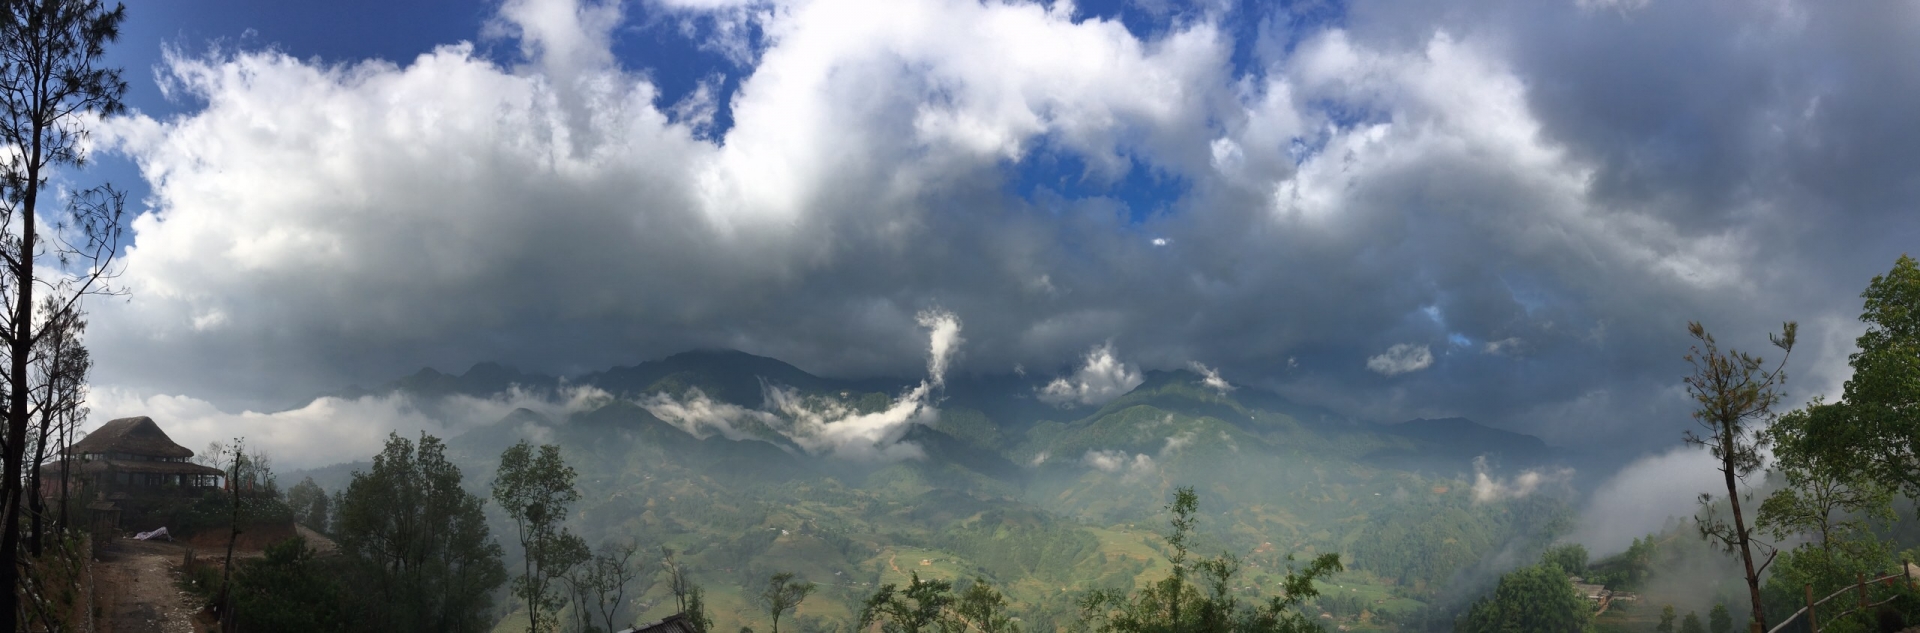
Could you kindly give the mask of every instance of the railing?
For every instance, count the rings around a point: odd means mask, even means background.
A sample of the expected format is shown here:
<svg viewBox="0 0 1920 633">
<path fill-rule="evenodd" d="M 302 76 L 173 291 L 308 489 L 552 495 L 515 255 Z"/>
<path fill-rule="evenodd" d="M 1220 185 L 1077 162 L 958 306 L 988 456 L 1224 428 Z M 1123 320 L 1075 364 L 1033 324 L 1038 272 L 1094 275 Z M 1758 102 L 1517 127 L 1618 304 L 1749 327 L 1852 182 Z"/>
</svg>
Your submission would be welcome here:
<svg viewBox="0 0 1920 633">
<path fill-rule="evenodd" d="M 1771 629 L 1766 633 L 1779 633 L 1801 616 L 1805 615 L 1811 632 L 1816 633 L 1820 630 L 1816 616 L 1816 608 L 1849 592 L 1856 592 L 1858 596 L 1858 606 L 1839 613 L 1829 618 L 1836 621 L 1847 616 L 1889 603 L 1901 594 L 1897 593 L 1881 601 L 1869 604 L 1867 596 L 1867 585 L 1874 583 L 1882 583 L 1898 578 L 1904 579 L 1910 589 L 1913 585 L 1910 562 L 1903 560 L 1900 573 L 1893 573 L 1867 580 L 1863 575 L 1857 575 L 1857 583 L 1840 589 L 1818 601 L 1814 601 L 1811 584 L 1805 584 L 1806 606 L 1796 612 Z"/>
</svg>

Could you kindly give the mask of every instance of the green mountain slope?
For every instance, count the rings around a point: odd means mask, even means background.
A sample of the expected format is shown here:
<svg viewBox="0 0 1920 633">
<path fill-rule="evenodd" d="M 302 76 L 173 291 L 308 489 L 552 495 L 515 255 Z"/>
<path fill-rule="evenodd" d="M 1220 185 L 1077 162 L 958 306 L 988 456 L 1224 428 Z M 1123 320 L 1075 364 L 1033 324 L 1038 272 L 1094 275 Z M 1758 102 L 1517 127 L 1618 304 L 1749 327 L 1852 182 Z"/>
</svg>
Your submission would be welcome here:
<svg viewBox="0 0 1920 633">
<path fill-rule="evenodd" d="M 1039 382 L 1018 377 L 958 377 L 928 402 L 935 410 L 890 438 L 918 448 L 916 458 L 871 462 L 809 452 L 793 431 L 804 414 L 880 415 L 897 403 L 907 384 L 816 377 L 781 361 L 734 352 L 693 352 L 562 381 L 483 365 L 461 376 L 422 372 L 375 392 L 488 397 L 515 386 L 540 392 L 591 385 L 613 398 L 553 419 L 525 408 L 449 440 L 449 451 L 475 489 L 484 489 L 500 450 L 523 438 L 558 444 L 578 474 L 582 494 L 569 524 L 591 542 L 620 537 L 675 549 L 713 595 L 723 628 L 759 624 L 742 591 L 776 571 L 792 571 L 823 587 L 801 610 L 800 625 L 850 622 L 853 606 L 880 583 L 904 582 L 909 572 L 943 579 L 983 578 L 1006 590 L 1030 630 L 1052 630 L 1072 619 L 1075 598 L 1092 588 L 1131 588 L 1164 574 L 1159 534 L 1164 505 L 1175 487 L 1193 485 L 1202 497 L 1199 552 L 1229 551 L 1243 558 L 1250 594 L 1274 594 L 1287 556 L 1339 551 L 1354 570 L 1335 580 L 1352 595 L 1373 596 L 1381 613 L 1367 615 L 1365 625 L 1417 621 L 1423 604 L 1445 600 L 1466 574 L 1497 552 L 1540 547 L 1565 523 L 1566 504 L 1550 489 L 1525 498 L 1475 502 L 1470 474 L 1480 450 L 1503 456 L 1548 449 L 1536 439 L 1455 420 L 1385 426 L 1357 423 L 1250 388 L 1217 393 L 1191 372 L 1151 372 L 1138 388 L 1097 408 L 1057 409 L 1034 398 Z M 684 399 L 697 394 L 730 408 L 740 440 L 713 433 L 696 436 L 648 410 L 659 398 Z M 663 616 L 669 599 L 658 585 L 642 593 L 647 617 Z M 814 408 L 793 411 L 774 406 L 771 390 L 781 390 Z"/>
</svg>

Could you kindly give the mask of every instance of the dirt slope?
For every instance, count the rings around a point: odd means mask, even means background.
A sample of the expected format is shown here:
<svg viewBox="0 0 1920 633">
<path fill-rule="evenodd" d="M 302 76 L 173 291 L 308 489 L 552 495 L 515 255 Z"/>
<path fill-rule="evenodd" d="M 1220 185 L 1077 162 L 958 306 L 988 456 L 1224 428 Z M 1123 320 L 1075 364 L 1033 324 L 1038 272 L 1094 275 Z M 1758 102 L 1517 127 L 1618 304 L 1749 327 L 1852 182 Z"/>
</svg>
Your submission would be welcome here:
<svg viewBox="0 0 1920 633">
<path fill-rule="evenodd" d="M 101 617 L 96 623 L 100 633 L 199 633 L 191 617 L 196 609 L 188 595 L 178 589 L 179 570 L 186 549 L 180 544 L 118 539 L 108 545 L 94 566 L 95 584 L 95 599 L 100 608 Z"/>
</svg>

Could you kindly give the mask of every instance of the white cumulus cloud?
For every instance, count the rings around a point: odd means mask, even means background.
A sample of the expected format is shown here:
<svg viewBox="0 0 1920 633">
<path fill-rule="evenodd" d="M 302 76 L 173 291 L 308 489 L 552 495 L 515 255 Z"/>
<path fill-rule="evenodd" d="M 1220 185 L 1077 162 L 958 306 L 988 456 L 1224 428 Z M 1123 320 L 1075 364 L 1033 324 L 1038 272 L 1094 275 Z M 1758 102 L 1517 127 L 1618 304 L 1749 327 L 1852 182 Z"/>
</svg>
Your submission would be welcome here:
<svg viewBox="0 0 1920 633">
<path fill-rule="evenodd" d="M 1368 369 L 1386 376 L 1390 376 L 1423 370 L 1432 365 L 1433 357 L 1427 345 L 1395 344 L 1384 353 L 1368 358 L 1366 365 Z"/>
<path fill-rule="evenodd" d="M 1526 497 L 1548 486 L 1569 482 L 1573 475 L 1573 469 L 1558 469 L 1552 470 L 1528 469 L 1510 478 L 1497 477 L 1491 474 L 1485 456 L 1474 459 L 1474 481 L 1471 488 L 1471 496 L 1474 503 L 1486 503 Z"/>
<path fill-rule="evenodd" d="M 1222 395 L 1232 391 L 1235 387 L 1222 378 L 1218 370 L 1207 366 L 1197 361 L 1189 361 L 1189 368 L 1202 375 L 1202 385 L 1212 389 Z"/>
<path fill-rule="evenodd" d="M 1090 350 L 1083 359 L 1083 365 L 1071 375 L 1057 378 L 1042 387 L 1038 395 L 1041 400 L 1059 406 L 1092 405 L 1103 404 L 1125 394 L 1145 381 L 1139 369 L 1119 360 L 1111 343 L 1105 343 Z"/>
<path fill-rule="evenodd" d="M 921 365 L 917 310 L 938 304 L 973 316 L 964 364 L 1045 367 L 1079 356 L 1088 340 L 1123 340 L 1137 362 L 1166 370 L 1191 357 L 1267 372 L 1241 382 L 1279 381 L 1341 413 L 1382 419 L 1438 407 L 1565 441 L 1594 422 L 1683 418 L 1684 402 L 1624 415 L 1673 381 L 1662 365 L 1685 346 L 1684 321 L 1710 321 L 1724 340 L 1756 340 L 1782 318 L 1854 324 L 1858 289 L 1912 243 L 1914 194 L 1905 172 L 1920 144 L 1903 114 L 1920 107 L 1920 82 L 1896 63 L 1920 54 L 1897 3 L 1800 3 L 1732 13 L 1676 2 L 1554 1 L 1520 13 L 1475 3 L 1446 12 L 1396 9 L 1397 0 L 1329 26 L 1249 30 L 1259 11 L 1191 14 L 1145 36 L 1061 2 L 945 0 L 515 0 L 497 3 L 480 48 L 452 41 L 410 60 L 326 60 L 276 47 L 168 55 L 156 68 L 180 114 L 131 113 L 95 129 L 96 150 L 131 157 L 152 189 L 124 250 L 126 299 L 91 307 L 97 384 L 135 394 L 189 394 L 224 411 L 269 410 L 321 390 L 491 359 L 553 373 L 625 364 L 695 348 L 736 348 L 840 376 L 907 375 Z M 674 36 L 723 55 L 688 94 L 668 94 L 613 43 L 632 32 L 693 24 Z M 1488 342 L 1441 381 L 1424 346 L 1380 351 L 1380 342 L 1448 339 Z M 1598 382 L 1618 396 L 1578 421 L 1525 415 L 1578 400 Z M 1146 178 L 1182 185 L 1149 209 L 1110 186 Z M 1064 376 L 1050 398 L 1075 404 L 1108 396 L 1095 383 Z M 1843 360 L 1849 338 L 1809 337 L 1802 357 Z M 1459 386 L 1522 380 L 1536 387 L 1493 400 Z M 1371 371 L 1402 377 L 1392 400 L 1362 391 Z M 1444 308 L 1445 330 L 1418 312 Z"/>
<path fill-rule="evenodd" d="M 1130 454 L 1117 450 L 1090 450 L 1084 454 L 1082 461 L 1085 465 L 1102 472 L 1121 475 L 1123 481 L 1133 482 L 1142 480 L 1157 473 L 1157 466 L 1153 457 L 1145 454 Z"/>
</svg>

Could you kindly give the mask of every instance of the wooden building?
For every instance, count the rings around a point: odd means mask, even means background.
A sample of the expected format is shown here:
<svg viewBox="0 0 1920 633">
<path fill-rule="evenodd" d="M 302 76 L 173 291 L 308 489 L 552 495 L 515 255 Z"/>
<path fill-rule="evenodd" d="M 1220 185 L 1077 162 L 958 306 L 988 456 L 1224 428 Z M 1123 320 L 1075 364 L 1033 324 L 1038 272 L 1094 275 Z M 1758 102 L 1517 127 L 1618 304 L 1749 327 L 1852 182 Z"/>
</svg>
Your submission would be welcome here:
<svg viewBox="0 0 1920 633">
<path fill-rule="evenodd" d="M 224 473 L 219 469 L 191 462 L 194 452 L 177 444 L 148 416 L 114 419 L 67 448 L 66 455 L 75 481 L 111 498 L 120 496 L 113 493 L 137 494 L 170 490 L 192 492 L 221 486 Z M 59 464 L 49 464 L 50 469 L 57 469 Z"/>
<path fill-rule="evenodd" d="M 696 633 L 693 624 L 685 614 L 675 614 L 658 621 L 636 625 L 635 627 L 624 630 L 618 633 Z"/>
</svg>

